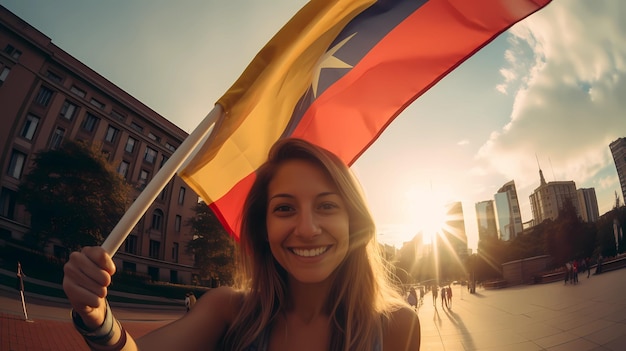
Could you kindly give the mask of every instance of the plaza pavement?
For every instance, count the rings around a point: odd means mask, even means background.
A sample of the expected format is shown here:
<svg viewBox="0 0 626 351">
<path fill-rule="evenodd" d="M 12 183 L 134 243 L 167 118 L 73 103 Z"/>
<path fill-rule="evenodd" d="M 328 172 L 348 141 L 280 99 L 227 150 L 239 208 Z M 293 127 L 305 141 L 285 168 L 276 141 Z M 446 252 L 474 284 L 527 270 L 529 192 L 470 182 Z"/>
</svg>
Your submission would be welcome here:
<svg viewBox="0 0 626 351">
<path fill-rule="evenodd" d="M 437 306 L 433 306 L 431 294 L 425 294 L 423 305 L 419 308 L 422 336 L 421 350 L 429 351 L 478 350 L 569 350 L 626 350 L 626 268 L 587 278 L 581 275 L 579 285 L 566 285 L 561 282 L 538 285 L 513 287 L 496 290 L 477 290 L 476 294 L 469 294 L 465 287 L 453 286 L 453 298 L 451 310 L 441 306 L 441 300 L 437 299 Z M 24 321 L 18 294 L 4 290 L 0 296 L 0 351 L 42 350 L 87 350 L 82 340 L 73 330 L 68 318 L 68 306 L 58 302 L 51 304 L 35 299 L 28 307 L 30 322 Z M 114 308 L 116 315 L 133 336 L 140 336 L 179 317 L 183 311 L 161 311 L 158 307 L 150 309 Z"/>
</svg>

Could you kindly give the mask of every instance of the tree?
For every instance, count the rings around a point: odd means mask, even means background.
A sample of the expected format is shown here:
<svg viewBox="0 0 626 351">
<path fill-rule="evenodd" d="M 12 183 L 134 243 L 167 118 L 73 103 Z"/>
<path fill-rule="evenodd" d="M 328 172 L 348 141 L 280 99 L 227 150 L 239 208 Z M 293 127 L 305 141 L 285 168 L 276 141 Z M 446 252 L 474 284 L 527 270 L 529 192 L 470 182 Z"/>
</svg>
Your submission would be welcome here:
<svg viewBox="0 0 626 351">
<path fill-rule="evenodd" d="M 34 159 L 34 168 L 24 178 L 18 191 L 18 201 L 24 204 L 31 217 L 31 228 L 25 239 L 41 249 L 52 239 L 57 239 L 70 250 L 76 250 L 83 246 L 100 245 L 124 213 L 127 201 L 127 195 L 130 188 L 96 148 L 83 142 L 67 141 L 57 150 L 49 150 L 37 153 Z"/>
<path fill-rule="evenodd" d="M 196 267 L 200 269 L 201 276 L 224 284 L 232 284 L 234 276 L 234 239 L 226 232 L 214 213 L 204 202 L 200 202 L 195 207 L 196 216 L 188 220 L 187 224 L 192 226 L 192 231 L 193 239 L 187 243 L 187 251 L 194 254 Z"/>
</svg>

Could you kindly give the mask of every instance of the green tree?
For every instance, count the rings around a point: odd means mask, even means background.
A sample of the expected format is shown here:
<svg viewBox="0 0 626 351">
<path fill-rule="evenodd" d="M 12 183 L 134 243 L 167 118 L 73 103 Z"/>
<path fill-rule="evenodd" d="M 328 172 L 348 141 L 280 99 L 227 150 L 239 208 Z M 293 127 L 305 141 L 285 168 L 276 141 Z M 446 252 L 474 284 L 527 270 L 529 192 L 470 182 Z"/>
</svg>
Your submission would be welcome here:
<svg viewBox="0 0 626 351">
<path fill-rule="evenodd" d="M 187 224 L 191 225 L 193 238 L 187 245 L 187 251 L 195 256 L 195 264 L 200 270 L 201 276 L 205 279 L 217 281 L 222 285 L 233 284 L 235 266 L 234 259 L 234 239 L 226 232 L 214 213 L 204 202 L 200 202 L 194 208 L 196 216 L 188 220 Z"/>
<path fill-rule="evenodd" d="M 41 249 L 52 239 L 57 239 L 70 250 L 76 250 L 83 246 L 100 245 L 124 213 L 126 205 L 129 187 L 106 160 L 100 151 L 94 147 L 82 142 L 67 141 L 57 150 L 49 150 L 37 153 L 34 159 L 32 171 L 25 176 L 18 191 L 18 200 L 25 205 L 26 209 L 31 215 L 31 228 L 25 239 Z"/>
</svg>

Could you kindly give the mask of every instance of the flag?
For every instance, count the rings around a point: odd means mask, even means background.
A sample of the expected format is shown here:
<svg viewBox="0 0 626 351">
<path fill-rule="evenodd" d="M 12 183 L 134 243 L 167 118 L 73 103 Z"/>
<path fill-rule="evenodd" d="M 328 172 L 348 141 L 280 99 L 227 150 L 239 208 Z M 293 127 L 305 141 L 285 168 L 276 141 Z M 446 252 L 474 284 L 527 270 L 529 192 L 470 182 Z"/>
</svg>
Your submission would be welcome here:
<svg viewBox="0 0 626 351">
<path fill-rule="evenodd" d="M 266 158 L 270 146 L 281 137 L 299 137 L 328 149 L 350 165 L 373 143 L 398 114 L 417 98 L 465 60 L 512 25 L 548 4 L 550 0 L 311 0 L 261 50 L 236 82 L 217 102 L 224 110 L 207 141 L 178 174 L 211 207 L 227 230 L 237 238 L 243 201 L 254 179 L 254 172 Z"/>
</svg>

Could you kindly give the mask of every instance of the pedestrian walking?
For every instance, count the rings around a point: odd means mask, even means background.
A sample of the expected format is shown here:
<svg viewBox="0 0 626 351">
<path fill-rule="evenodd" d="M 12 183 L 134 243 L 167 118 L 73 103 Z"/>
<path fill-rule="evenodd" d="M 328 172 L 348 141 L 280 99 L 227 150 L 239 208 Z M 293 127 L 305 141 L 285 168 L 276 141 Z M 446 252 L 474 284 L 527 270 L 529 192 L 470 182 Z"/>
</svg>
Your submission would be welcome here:
<svg viewBox="0 0 626 351">
<path fill-rule="evenodd" d="M 431 288 L 431 290 L 433 298 L 433 306 L 437 307 L 436 306 L 436 302 L 438 295 L 438 289 L 436 285 L 433 285 Z"/>
<path fill-rule="evenodd" d="M 441 305 L 443 309 L 445 303 L 446 307 L 447 305 L 447 299 L 446 294 L 447 290 L 445 286 L 441 288 Z"/>
<path fill-rule="evenodd" d="M 446 293 L 448 308 L 451 309 L 452 295 L 452 290 L 451 286 L 448 286 L 447 289 L 447 293 Z"/>
</svg>

